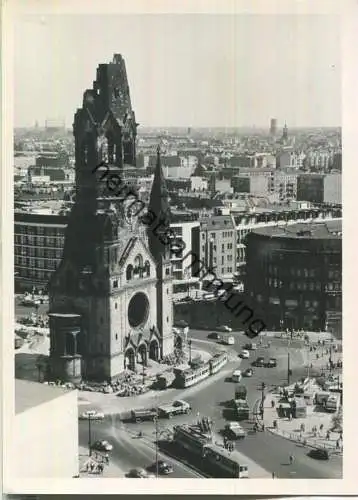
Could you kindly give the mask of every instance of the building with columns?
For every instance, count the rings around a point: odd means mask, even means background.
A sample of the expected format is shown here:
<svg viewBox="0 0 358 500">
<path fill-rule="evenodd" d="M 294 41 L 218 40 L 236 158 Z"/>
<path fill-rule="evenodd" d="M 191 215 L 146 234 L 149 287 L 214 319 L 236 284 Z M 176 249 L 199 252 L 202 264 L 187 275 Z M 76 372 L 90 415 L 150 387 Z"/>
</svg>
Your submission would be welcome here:
<svg viewBox="0 0 358 500">
<path fill-rule="evenodd" d="M 138 362 L 145 366 L 149 358 L 158 361 L 174 350 L 172 299 L 172 276 L 170 260 L 170 243 L 168 235 L 170 215 L 168 197 L 158 152 L 149 206 L 144 209 L 134 188 L 124 182 L 123 171 L 126 165 L 135 165 L 136 120 L 131 104 L 124 60 L 120 55 L 115 55 L 112 63 L 99 65 L 93 89 L 85 91 L 82 108 L 76 111 L 74 125 L 76 167 L 76 199 L 68 220 L 61 263 L 53 274 L 49 285 L 50 307 L 50 363 L 52 377 L 64 380 L 113 380 L 126 369 L 134 370 Z"/>
</svg>

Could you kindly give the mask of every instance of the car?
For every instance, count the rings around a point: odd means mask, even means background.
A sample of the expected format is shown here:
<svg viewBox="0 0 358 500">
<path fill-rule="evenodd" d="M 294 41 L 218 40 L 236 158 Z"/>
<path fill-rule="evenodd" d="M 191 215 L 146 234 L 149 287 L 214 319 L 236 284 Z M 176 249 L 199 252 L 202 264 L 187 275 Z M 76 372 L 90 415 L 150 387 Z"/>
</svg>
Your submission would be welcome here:
<svg viewBox="0 0 358 500">
<path fill-rule="evenodd" d="M 275 358 L 270 358 L 266 365 L 266 366 L 270 368 L 275 367 L 277 367 L 277 359 Z"/>
<path fill-rule="evenodd" d="M 103 420 L 104 418 L 104 413 L 100 412 L 98 412 L 95 410 L 89 410 L 80 414 L 79 419 L 82 420 L 89 420 L 87 419 L 96 420 Z"/>
<path fill-rule="evenodd" d="M 221 336 L 218 332 L 211 332 L 208 336 L 208 338 L 215 340 L 220 340 Z"/>
<path fill-rule="evenodd" d="M 320 460 L 329 460 L 330 457 L 329 454 L 328 450 L 323 448 L 315 448 L 311 450 L 310 451 L 308 454 L 311 458 L 314 458 Z"/>
<path fill-rule="evenodd" d="M 106 440 L 99 440 L 92 444 L 91 449 L 99 451 L 106 451 L 106 452 L 114 450 L 113 449 L 113 445 L 111 444 Z"/>
<path fill-rule="evenodd" d="M 265 366 L 265 361 L 264 357 L 258 357 L 252 364 L 254 365 L 252 366 L 263 367 Z"/>
<path fill-rule="evenodd" d="M 246 437 L 246 432 L 238 422 L 230 422 L 226 424 L 225 429 L 225 433 L 229 438 L 234 439 L 242 439 Z"/>
<path fill-rule="evenodd" d="M 141 468 L 134 468 L 136 469 L 132 469 L 128 472 L 127 477 L 134 478 L 145 478 L 152 477 L 152 475 L 148 474 L 148 473 L 145 469 Z"/>
<path fill-rule="evenodd" d="M 248 359 L 250 356 L 250 354 L 248 350 L 242 350 L 240 354 L 240 357 L 243 359 Z"/>
<path fill-rule="evenodd" d="M 173 407 L 178 407 L 182 408 L 187 412 L 188 412 L 192 409 L 190 404 L 187 402 L 183 400 L 175 400 L 172 404 Z"/>
<path fill-rule="evenodd" d="M 253 369 L 251 368 L 246 369 L 243 373 L 243 376 L 246 377 L 252 377 L 254 372 L 253 373 Z"/>
<path fill-rule="evenodd" d="M 232 328 L 226 325 L 221 325 L 223 326 L 218 327 L 219 332 L 220 331 L 229 333 L 232 332 Z"/>
<path fill-rule="evenodd" d="M 158 463 L 158 470 L 159 474 L 166 475 L 173 473 L 174 470 L 172 465 L 162 460 L 159 460 Z M 154 463 L 147 469 L 151 471 L 156 471 L 157 466 L 156 463 Z"/>
<path fill-rule="evenodd" d="M 232 374 L 231 378 L 233 382 L 240 382 L 241 380 L 242 374 L 241 370 L 237 369 L 232 373 Z"/>
<path fill-rule="evenodd" d="M 257 348 L 256 344 L 254 343 L 248 343 L 244 345 L 244 349 L 251 350 L 256 350 Z"/>
</svg>

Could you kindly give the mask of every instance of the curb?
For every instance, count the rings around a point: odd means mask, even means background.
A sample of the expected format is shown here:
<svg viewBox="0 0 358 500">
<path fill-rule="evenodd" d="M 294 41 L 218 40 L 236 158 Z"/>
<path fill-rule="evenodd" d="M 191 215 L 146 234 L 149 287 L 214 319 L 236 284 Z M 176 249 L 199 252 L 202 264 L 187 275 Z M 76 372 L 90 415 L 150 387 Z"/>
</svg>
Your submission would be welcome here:
<svg viewBox="0 0 358 500">
<path fill-rule="evenodd" d="M 302 441 L 295 439 L 293 439 L 273 430 L 272 427 L 266 427 L 265 429 L 269 431 L 272 434 L 281 437 L 294 443 L 300 444 L 302 447 L 314 449 L 318 447 L 308 442 L 307 441 L 305 445 Z M 331 453 L 338 456 L 343 456 L 343 452 L 336 451 L 334 448 L 331 448 Z M 325 449 L 330 450 L 329 448 L 325 448 Z"/>
</svg>

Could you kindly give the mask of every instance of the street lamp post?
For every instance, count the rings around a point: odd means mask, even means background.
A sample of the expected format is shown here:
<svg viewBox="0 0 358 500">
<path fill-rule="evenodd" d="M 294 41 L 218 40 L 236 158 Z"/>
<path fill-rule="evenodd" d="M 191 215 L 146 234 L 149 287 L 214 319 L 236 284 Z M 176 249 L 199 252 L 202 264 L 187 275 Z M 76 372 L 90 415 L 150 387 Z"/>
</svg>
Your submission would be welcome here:
<svg viewBox="0 0 358 500">
<path fill-rule="evenodd" d="M 158 424 L 159 419 L 158 416 L 158 407 L 156 407 L 155 426 L 155 454 L 156 474 L 156 478 L 160 477 L 159 476 L 159 472 L 158 454 L 158 437 L 159 433 Z"/>
<path fill-rule="evenodd" d="M 288 351 L 287 364 L 287 377 L 288 385 L 290 385 L 291 368 L 290 367 L 290 354 Z"/>
<path fill-rule="evenodd" d="M 264 415 L 264 406 L 265 394 L 265 390 L 266 386 L 264 382 L 262 382 L 261 387 L 261 417 L 263 421 Z"/>
<path fill-rule="evenodd" d="M 89 456 L 91 456 L 91 415 L 88 415 L 88 446 Z"/>
</svg>

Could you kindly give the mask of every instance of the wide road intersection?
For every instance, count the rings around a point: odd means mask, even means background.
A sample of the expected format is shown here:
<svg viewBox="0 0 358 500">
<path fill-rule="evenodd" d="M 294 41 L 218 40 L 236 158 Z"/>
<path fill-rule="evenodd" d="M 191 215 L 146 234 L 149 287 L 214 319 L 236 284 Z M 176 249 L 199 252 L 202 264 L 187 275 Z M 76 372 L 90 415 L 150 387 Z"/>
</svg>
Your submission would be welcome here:
<svg viewBox="0 0 358 500">
<path fill-rule="evenodd" d="M 190 336 L 195 346 L 212 351 L 228 348 L 232 354 L 230 361 L 220 373 L 190 388 L 179 390 L 171 389 L 159 393 L 156 401 L 153 405 L 178 399 L 184 399 L 191 404 L 193 411 L 191 415 L 177 416 L 170 420 L 160 419 L 157 431 L 161 435 L 177 424 L 191 422 L 203 416 L 209 416 L 214 421 L 215 432 L 220 432 L 231 417 L 229 402 L 234 396 L 235 385 L 230 380 L 230 376 L 235 368 L 246 369 L 257 356 L 276 357 L 279 365 L 275 368 L 254 368 L 253 378 L 245 378 L 241 381 L 246 385 L 248 392 L 248 400 L 251 411 L 256 407 L 256 403 L 261 397 L 261 382 L 266 384 L 266 392 L 273 386 L 287 384 L 288 350 L 287 341 L 272 338 L 270 348 L 257 346 L 258 350 L 250 352 L 250 360 L 241 360 L 238 355 L 249 339 L 240 333 L 233 334 L 236 340 L 235 345 L 226 347 L 208 339 L 209 331 L 190 330 Z M 315 460 L 307 456 L 308 449 L 273 434 L 268 431 L 252 433 L 253 420 L 241 423 L 247 430 L 247 437 L 236 444 L 238 449 L 268 471 L 275 474 L 279 478 L 342 478 L 342 459 L 334 455 L 328 462 Z M 93 424 L 92 440 L 106 438 L 114 445 L 113 458 L 125 470 L 138 466 L 146 467 L 155 461 L 155 425 L 149 422 L 123 424 L 117 415 L 106 416 L 104 423 Z M 307 375 L 307 369 L 304 365 L 300 341 L 292 341 L 289 348 L 292 373 L 291 382 Z M 196 473 L 183 465 L 166 457 L 165 460 L 172 463 L 174 467 L 174 477 L 197 477 Z M 88 424 L 80 421 L 80 444 L 85 445 L 88 441 Z M 288 457 L 292 454 L 296 457 L 293 466 L 288 466 Z M 134 438 L 139 431 L 143 431 L 144 439 Z M 264 338 L 263 344 L 267 343 Z"/>
</svg>

